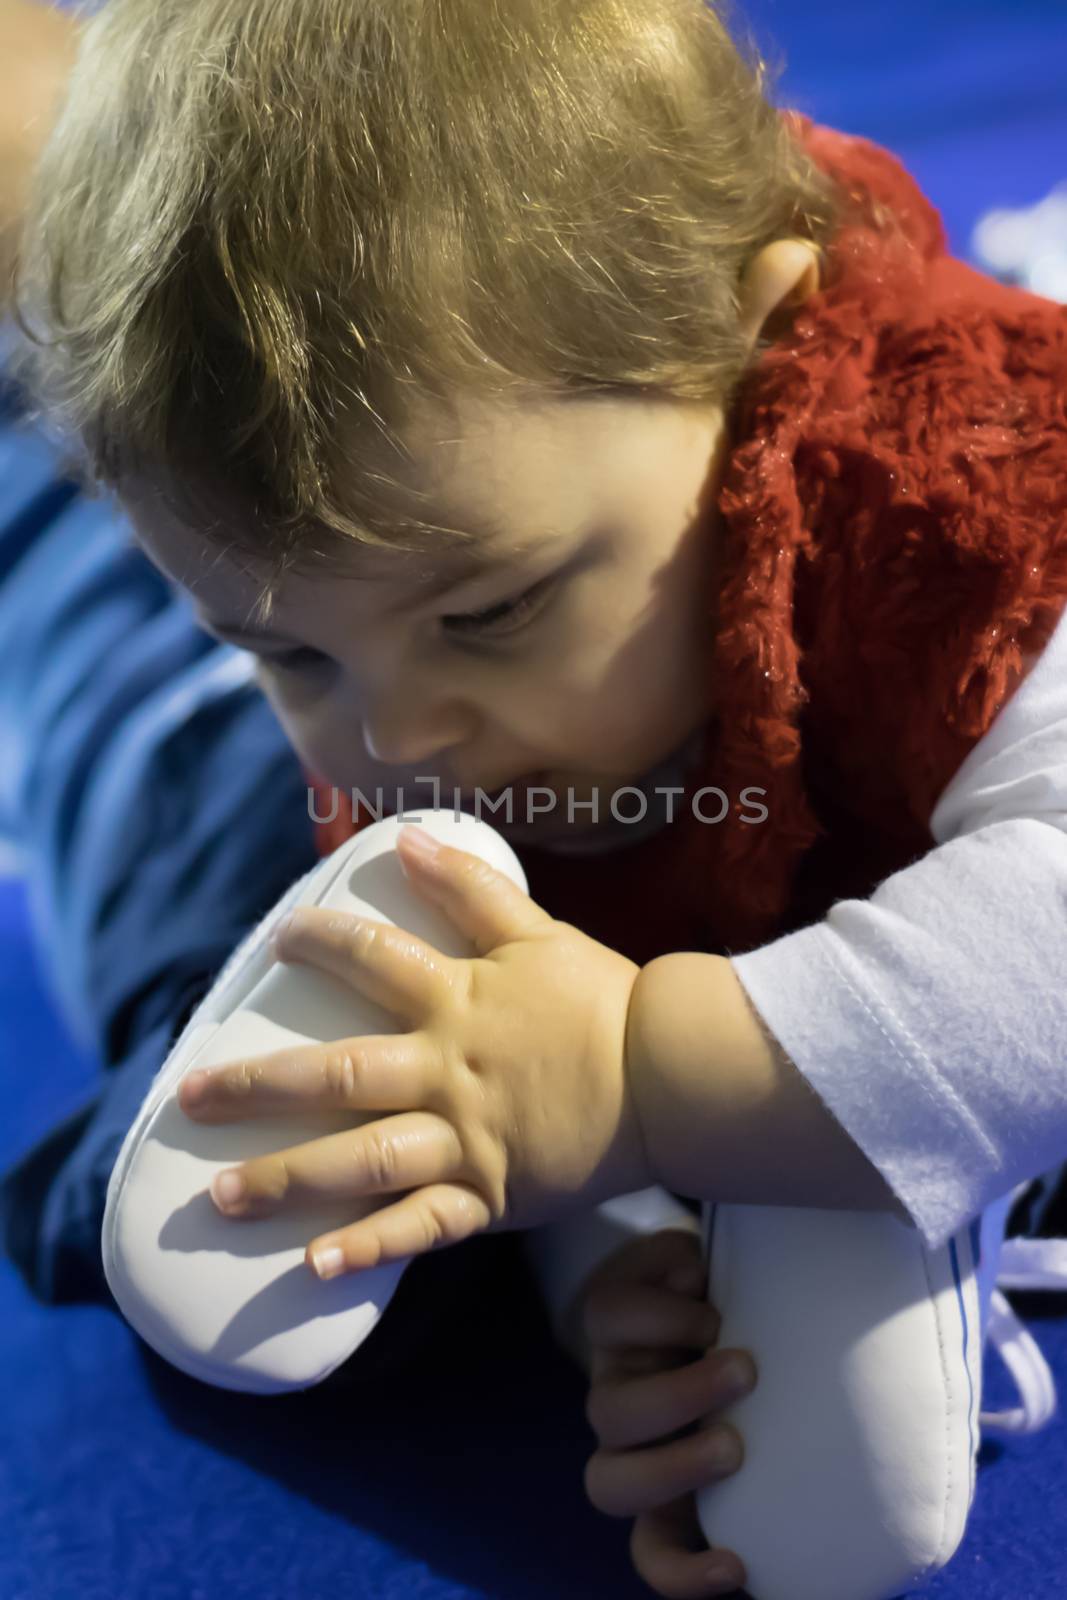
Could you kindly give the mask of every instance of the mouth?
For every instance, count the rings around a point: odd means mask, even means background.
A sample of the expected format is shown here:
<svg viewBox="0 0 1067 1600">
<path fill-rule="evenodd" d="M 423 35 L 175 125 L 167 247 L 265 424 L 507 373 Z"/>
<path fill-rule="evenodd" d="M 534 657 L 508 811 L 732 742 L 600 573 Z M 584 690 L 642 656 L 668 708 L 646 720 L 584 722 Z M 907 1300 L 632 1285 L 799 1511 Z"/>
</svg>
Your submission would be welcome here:
<svg viewBox="0 0 1067 1600">
<path fill-rule="evenodd" d="M 534 787 L 551 787 L 546 781 L 548 774 L 546 768 L 514 777 L 506 783 L 493 789 L 480 786 L 476 789 L 464 790 L 459 791 L 461 807 L 474 806 L 478 792 L 488 801 L 495 803 L 511 792 L 514 798 L 523 798 L 528 790 Z"/>
</svg>

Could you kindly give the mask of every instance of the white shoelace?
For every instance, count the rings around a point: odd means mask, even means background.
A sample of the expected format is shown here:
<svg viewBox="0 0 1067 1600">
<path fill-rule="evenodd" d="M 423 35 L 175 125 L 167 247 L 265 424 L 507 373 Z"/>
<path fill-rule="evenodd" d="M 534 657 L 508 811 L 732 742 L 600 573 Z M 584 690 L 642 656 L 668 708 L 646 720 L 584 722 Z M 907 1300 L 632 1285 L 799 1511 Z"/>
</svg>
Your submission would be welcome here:
<svg viewBox="0 0 1067 1600">
<path fill-rule="evenodd" d="M 1017 1318 L 1001 1289 L 1067 1291 L 1067 1239 L 1018 1237 L 1005 1240 L 1001 1249 L 996 1282 L 990 1301 L 988 1335 L 1014 1381 L 1023 1405 L 1001 1412 L 980 1412 L 981 1428 L 1013 1435 L 1032 1433 L 1043 1430 L 1057 1410 L 1057 1393 L 1051 1370 L 1034 1338 Z M 1014 1194 L 1016 1198 L 1030 1186 L 1023 1183 Z"/>
</svg>

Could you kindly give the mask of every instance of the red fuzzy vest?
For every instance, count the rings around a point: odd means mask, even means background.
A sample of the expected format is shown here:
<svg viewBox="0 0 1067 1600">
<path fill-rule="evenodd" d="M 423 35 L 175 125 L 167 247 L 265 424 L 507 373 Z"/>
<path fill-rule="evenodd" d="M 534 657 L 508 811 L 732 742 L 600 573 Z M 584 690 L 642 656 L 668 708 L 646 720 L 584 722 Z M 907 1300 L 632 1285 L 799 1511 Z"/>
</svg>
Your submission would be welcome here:
<svg viewBox="0 0 1067 1600">
<path fill-rule="evenodd" d="M 834 235 L 825 284 L 745 377 L 731 420 L 730 449 L 718 499 L 719 594 L 708 596 L 709 629 L 717 609 L 713 667 L 716 711 L 706 730 L 702 756 L 670 823 L 654 836 L 599 857 L 565 858 L 527 847 L 518 850 L 535 901 L 640 963 L 676 949 L 735 954 L 822 917 L 837 898 L 861 896 L 934 845 L 928 823 L 938 796 L 1046 644 L 1067 600 L 1067 308 L 988 278 L 947 255 L 942 220 L 895 157 L 875 144 L 784 114 L 815 162 L 843 185 L 858 209 Z M 719 824 L 697 821 L 688 800 L 704 784 L 726 791 L 732 809 Z M 317 849 L 325 855 L 356 830 L 346 795 L 339 790 L 337 819 L 317 826 Z M 756 823 L 741 790 L 763 787 L 767 819 Z M 320 816 L 333 809 L 334 790 L 310 772 Z"/>
</svg>

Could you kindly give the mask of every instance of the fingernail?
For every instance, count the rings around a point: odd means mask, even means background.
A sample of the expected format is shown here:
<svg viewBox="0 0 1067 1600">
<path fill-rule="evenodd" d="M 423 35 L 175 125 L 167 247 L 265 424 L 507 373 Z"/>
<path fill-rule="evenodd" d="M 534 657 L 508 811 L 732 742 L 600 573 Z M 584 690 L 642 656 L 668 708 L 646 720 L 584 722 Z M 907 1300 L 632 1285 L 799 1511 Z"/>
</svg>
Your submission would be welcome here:
<svg viewBox="0 0 1067 1600">
<path fill-rule="evenodd" d="M 705 1579 L 710 1583 L 717 1585 L 727 1593 L 724 1586 L 728 1585 L 733 1589 L 738 1589 L 742 1587 L 744 1582 L 735 1563 L 725 1559 L 715 1558 L 705 1569 Z"/>
<path fill-rule="evenodd" d="M 335 1247 L 330 1247 L 313 1254 L 312 1261 L 314 1269 L 321 1279 L 329 1279 L 339 1274 L 344 1267 L 344 1255 L 342 1249 Z"/>
<path fill-rule="evenodd" d="M 209 1081 L 209 1072 L 202 1070 L 197 1070 L 188 1074 L 181 1082 L 182 1098 L 183 1102 L 190 1104 L 195 1104 L 205 1098 Z"/>
<path fill-rule="evenodd" d="M 212 1193 L 216 1200 L 224 1206 L 231 1206 L 244 1197 L 246 1189 L 245 1180 L 238 1171 L 230 1170 L 217 1175 L 212 1184 Z"/>
<path fill-rule="evenodd" d="M 727 1428 L 715 1427 L 706 1434 L 705 1447 L 707 1459 L 717 1468 L 724 1470 L 736 1469 L 740 1464 L 740 1453 L 737 1439 Z"/>
<path fill-rule="evenodd" d="M 406 825 L 400 832 L 399 838 L 403 839 L 406 848 L 419 859 L 429 862 L 436 859 L 439 854 L 439 844 L 428 832 L 416 825 Z"/>
<path fill-rule="evenodd" d="M 293 913 L 290 911 L 282 918 L 277 922 L 271 931 L 270 938 L 271 945 L 277 945 L 278 942 L 289 929 L 293 920 Z"/>
<path fill-rule="evenodd" d="M 755 1386 L 751 1371 L 741 1360 L 729 1359 L 719 1368 L 718 1377 L 723 1393 L 732 1397 L 738 1397 L 751 1391 Z"/>
</svg>

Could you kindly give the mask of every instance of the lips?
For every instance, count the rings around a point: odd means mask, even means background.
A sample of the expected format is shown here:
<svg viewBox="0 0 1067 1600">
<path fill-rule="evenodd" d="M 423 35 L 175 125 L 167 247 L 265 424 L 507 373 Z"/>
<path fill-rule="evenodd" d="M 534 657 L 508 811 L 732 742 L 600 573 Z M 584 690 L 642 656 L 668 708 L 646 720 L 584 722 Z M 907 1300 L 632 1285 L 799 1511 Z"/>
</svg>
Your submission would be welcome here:
<svg viewBox="0 0 1067 1600">
<path fill-rule="evenodd" d="M 481 795 L 488 801 L 495 803 L 510 792 L 515 800 L 525 799 L 527 791 L 535 787 L 552 787 L 546 784 L 547 769 L 540 770 L 515 777 L 505 784 L 492 789 L 479 785 Z M 461 806 L 474 806 L 476 797 L 477 789 L 459 790 Z"/>
<path fill-rule="evenodd" d="M 535 772 L 522 775 L 512 779 L 509 783 L 493 791 L 488 791 L 490 799 L 496 800 L 511 790 L 516 797 L 525 794 L 527 790 L 536 787 L 551 787 L 546 782 L 548 774 L 544 768 Z"/>
</svg>

